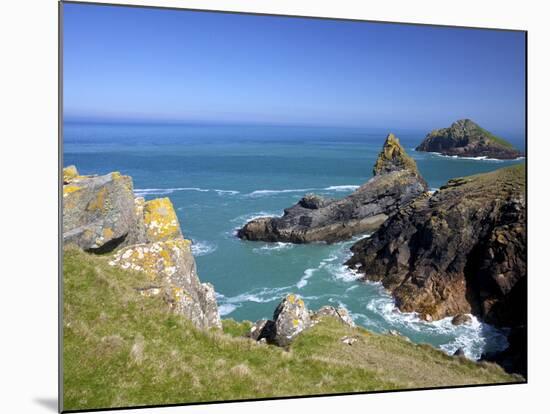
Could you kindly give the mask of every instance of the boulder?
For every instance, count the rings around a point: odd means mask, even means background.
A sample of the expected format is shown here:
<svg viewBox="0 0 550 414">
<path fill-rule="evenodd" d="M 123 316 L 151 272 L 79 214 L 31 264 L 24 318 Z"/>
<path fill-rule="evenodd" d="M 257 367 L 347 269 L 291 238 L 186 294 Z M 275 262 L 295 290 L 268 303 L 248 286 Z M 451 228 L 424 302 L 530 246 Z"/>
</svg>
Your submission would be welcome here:
<svg viewBox="0 0 550 414">
<path fill-rule="evenodd" d="M 79 176 L 79 174 L 77 168 L 73 165 L 66 167 L 63 170 L 63 184 L 67 184 L 71 182 L 71 181 Z"/>
<path fill-rule="evenodd" d="M 87 251 L 102 253 L 110 251 L 118 246 L 143 241 L 135 231 L 138 219 L 136 215 L 132 179 L 117 172 L 110 173 L 102 176 L 79 176 L 75 169 L 68 167 L 64 172 L 64 180 L 67 184 L 63 185 L 63 239 L 65 244 L 75 244 Z"/>
<path fill-rule="evenodd" d="M 348 311 L 344 307 L 337 308 L 330 306 L 324 306 L 315 312 L 312 312 L 312 319 L 317 320 L 323 317 L 332 317 L 337 319 L 344 324 L 352 328 L 356 326 Z"/>
<path fill-rule="evenodd" d="M 192 321 L 195 326 L 202 328 L 221 327 L 221 322 L 218 311 L 214 290 L 212 285 L 200 282 L 196 272 L 196 265 L 191 250 L 191 242 L 182 238 L 134 245 L 122 248 L 115 253 L 109 263 L 114 266 L 144 272 L 158 287 L 175 313 L 183 315 Z"/>
<path fill-rule="evenodd" d="M 275 333 L 272 339 L 273 342 L 280 346 L 288 346 L 293 339 L 301 332 L 311 326 L 311 319 L 307 308 L 303 300 L 294 294 L 289 294 L 283 299 L 277 307 L 272 318 L 275 324 Z"/>
<path fill-rule="evenodd" d="M 446 155 L 462 157 L 483 157 L 501 159 L 514 159 L 523 155 L 507 141 L 487 131 L 471 120 L 467 119 L 463 119 L 455 122 L 448 128 L 437 129 L 430 132 L 423 141 L 416 149 L 417 151 L 436 152 Z"/>
<path fill-rule="evenodd" d="M 326 199 L 314 194 L 307 194 L 293 206 L 285 209 L 283 217 L 260 217 L 249 222 L 237 232 L 239 238 L 255 241 L 305 243 L 324 241 L 330 243 L 348 239 L 357 234 L 375 231 L 390 216 L 396 213 L 399 209 L 427 191 L 427 185 L 418 172 L 415 162 L 407 154 L 393 134 L 389 134 L 374 167 L 374 177 L 348 196 L 340 200 Z"/>
</svg>

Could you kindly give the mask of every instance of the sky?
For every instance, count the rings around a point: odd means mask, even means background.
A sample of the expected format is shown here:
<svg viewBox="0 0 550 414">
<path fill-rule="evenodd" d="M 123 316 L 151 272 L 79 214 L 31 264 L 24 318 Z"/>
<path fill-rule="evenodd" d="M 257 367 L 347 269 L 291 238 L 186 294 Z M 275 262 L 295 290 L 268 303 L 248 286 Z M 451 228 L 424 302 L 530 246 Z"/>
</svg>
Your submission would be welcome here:
<svg viewBox="0 0 550 414">
<path fill-rule="evenodd" d="M 430 129 L 448 126 L 457 119 L 470 118 L 487 128 L 499 131 L 523 131 L 525 122 L 525 34 L 518 32 L 343 21 L 93 5 L 65 3 L 63 7 L 63 81 L 64 115 L 66 120 L 115 120 L 238 123 Z"/>
</svg>

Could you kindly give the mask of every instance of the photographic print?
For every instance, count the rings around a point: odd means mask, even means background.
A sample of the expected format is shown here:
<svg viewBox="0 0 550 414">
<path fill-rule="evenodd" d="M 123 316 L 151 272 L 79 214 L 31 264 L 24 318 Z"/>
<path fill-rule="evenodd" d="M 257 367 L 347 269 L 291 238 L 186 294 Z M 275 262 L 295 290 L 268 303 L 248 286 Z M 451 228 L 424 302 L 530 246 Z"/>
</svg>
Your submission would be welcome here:
<svg viewBox="0 0 550 414">
<path fill-rule="evenodd" d="M 521 31 L 176 9 L 61 2 L 61 150 L 62 264 L 61 361 L 62 411 L 72 411 L 519 383 L 527 382 L 526 91 L 526 32 Z"/>
</svg>

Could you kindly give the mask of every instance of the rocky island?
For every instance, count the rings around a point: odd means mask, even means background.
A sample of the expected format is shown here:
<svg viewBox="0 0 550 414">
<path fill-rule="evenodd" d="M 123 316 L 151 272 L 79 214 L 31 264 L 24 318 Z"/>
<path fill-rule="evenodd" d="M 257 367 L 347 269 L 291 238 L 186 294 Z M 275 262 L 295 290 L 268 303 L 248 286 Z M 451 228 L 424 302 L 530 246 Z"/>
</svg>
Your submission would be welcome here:
<svg viewBox="0 0 550 414">
<path fill-rule="evenodd" d="M 468 157 L 479 157 L 508 160 L 523 156 L 514 146 L 504 139 L 499 137 L 484 129 L 470 119 L 463 119 L 455 122 L 448 128 L 436 129 L 430 132 L 419 146 L 416 147 L 416 151 L 430 152 L 434 152 L 449 156 Z"/>
<path fill-rule="evenodd" d="M 413 159 L 408 156 L 395 135 L 390 133 L 387 138 L 375 164 L 372 178 L 347 197 L 339 200 L 324 198 L 314 194 L 308 194 L 295 205 L 285 210 L 283 217 L 263 217 L 252 220 L 238 231 L 238 237 L 248 240 L 274 242 L 306 243 L 323 241 L 329 243 L 347 239 L 355 235 L 375 230 L 390 216 L 400 208 L 427 191 L 427 185 L 420 175 Z"/>
<path fill-rule="evenodd" d="M 424 319 L 429 320 L 470 313 L 480 316 L 484 321 L 498 326 L 512 328 L 516 338 L 526 329 L 527 319 L 526 225 L 525 166 L 519 165 L 481 174 L 451 180 L 433 195 L 423 195 L 391 217 L 370 238 L 359 241 L 352 248 L 353 255 L 346 265 L 363 274 L 364 279 L 381 282 L 395 297 L 397 306 L 403 311 L 419 313 Z M 517 340 L 506 360 L 501 363 L 512 371 L 526 373 L 526 341 Z"/>
</svg>

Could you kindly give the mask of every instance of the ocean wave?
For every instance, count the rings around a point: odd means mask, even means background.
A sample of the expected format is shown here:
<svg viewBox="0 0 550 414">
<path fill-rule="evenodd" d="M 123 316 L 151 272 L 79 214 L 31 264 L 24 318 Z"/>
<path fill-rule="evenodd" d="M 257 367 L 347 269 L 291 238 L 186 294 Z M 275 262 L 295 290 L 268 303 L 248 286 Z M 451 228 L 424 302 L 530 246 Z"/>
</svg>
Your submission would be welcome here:
<svg viewBox="0 0 550 414">
<path fill-rule="evenodd" d="M 291 286 L 284 286 L 286 287 L 266 288 L 257 288 L 252 290 L 235 296 L 229 297 L 218 293 L 217 296 L 220 303 L 225 304 L 241 304 L 245 302 L 267 303 L 281 300 L 285 293 L 290 293 Z"/>
<path fill-rule="evenodd" d="M 171 194 L 175 192 L 185 191 L 208 192 L 215 192 L 219 195 L 235 195 L 240 193 L 239 191 L 233 190 L 210 189 L 206 189 L 198 187 L 177 187 L 175 188 L 154 188 L 138 189 L 134 189 L 134 194 L 137 196 L 162 195 L 167 195 Z"/>
<path fill-rule="evenodd" d="M 252 251 L 256 253 L 271 254 L 271 252 L 274 252 L 287 250 L 295 246 L 295 245 L 291 243 L 280 242 L 277 242 L 273 243 L 269 243 L 257 248 L 254 248 Z"/>
<path fill-rule="evenodd" d="M 334 192 L 342 192 L 353 191 L 360 187 L 359 185 L 333 185 L 331 186 L 315 188 L 314 187 L 308 188 L 286 189 L 280 189 L 274 190 L 264 189 L 252 191 L 252 192 L 247 194 L 247 196 L 252 197 L 258 197 L 289 193 L 302 193 L 318 191 L 321 192 L 325 191 Z"/>
<path fill-rule="evenodd" d="M 441 157 L 452 159 L 472 160 L 481 161 L 501 162 L 510 161 L 519 161 L 525 159 L 523 156 L 512 159 L 502 159 L 490 158 L 486 156 L 482 156 L 472 157 L 468 156 L 448 155 L 437 152 L 428 152 L 429 154 L 433 154 L 438 156 Z"/>
<path fill-rule="evenodd" d="M 192 252 L 194 256 L 202 256 L 207 255 L 213 252 L 217 249 L 217 245 L 213 243 L 206 241 L 197 241 L 193 240 L 191 247 Z"/>
<path fill-rule="evenodd" d="M 293 189 L 271 190 L 256 190 L 248 194 L 248 196 L 253 197 L 266 196 L 270 195 L 287 193 L 304 192 L 317 190 L 314 188 L 306 188 L 304 189 Z"/>
<path fill-rule="evenodd" d="M 359 188 L 361 186 L 357 185 L 337 185 L 335 186 L 330 186 L 323 189 L 323 190 L 330 191 L 353 191 Z"/>
<path fill-rule="evenodd" d="M 233 304 L 223 304 L 218 306 L 218 309 L 220 316 L 224 316 L 228 315 L 238 308 L 239 307 Z"/>
</svg>

